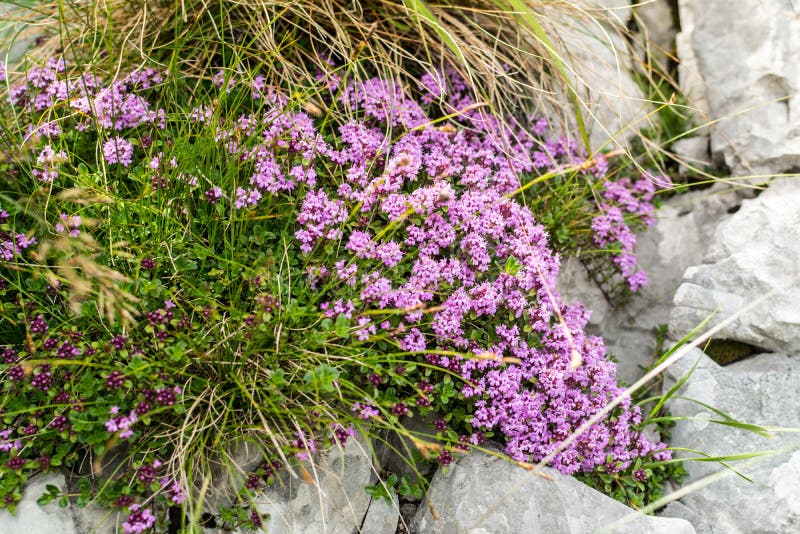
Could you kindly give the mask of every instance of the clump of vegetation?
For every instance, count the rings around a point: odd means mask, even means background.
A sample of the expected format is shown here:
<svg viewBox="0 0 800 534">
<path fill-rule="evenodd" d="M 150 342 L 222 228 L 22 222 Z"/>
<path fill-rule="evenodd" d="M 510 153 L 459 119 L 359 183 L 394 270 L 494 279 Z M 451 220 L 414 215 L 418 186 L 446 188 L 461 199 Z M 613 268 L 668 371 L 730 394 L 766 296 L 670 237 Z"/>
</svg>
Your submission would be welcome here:
<svg viewBox="0 0 800 534">
<path fill-rule="evenodd" d="M 541 114 L 510 113 L 500 105 L 484 72 L 503 56 L 459 57 L 469 32 L 453 34 L 436 22 L 456 14 L 510 38 L 502 21 L 511 19 L 536 46 L 506 51 L 533 70 L 497 78 L 507 93 L 535 79 L 555 81 L 561 60 L 554 54 L 546 68 L 532 50 L 554 51 L 532 12 L 518 20 L 511 3 L 496 13 L 407 3 L 404 8 L 377 2 L 354 20 L 315 27 L 309 4 L 224 4 L 220 13 L 187 10 L 142 24 L 138 42 L 149 59 L 127 70 L 137 53 L 114 38 L 128 32 L 93 31 L 103 18 L 81 19 L 61 11 L 62 32 L 37 50 L 53 57 L 4 70 L 0 187 L 0 499 L 12 511 L 30 475 L 65 467 L 82 477 L 79 505 L 93 500 L 126 513 L 125 532 L 158 531 L 198 519 L 218 461 L 241 443 L 256 445 L 263 457 L 219 520 L 229 526 L 260 528 L 266 520 L 252 504 L 252 496 L 286 466 L 304 467 L 316 454 L 361 432 L 375 438 L 391 431 L 408 436 L 402 420 L 411 416 L 434 416 L 436 436 L 411 436 L 427 459 L 444 465 L 490 439 L 501 443 L 508 458 L 525 466 L 553 454 L 556 469 L 627 489 L 619 499 L 641 503 L 663 483 L 669 450 L 642 435 L 640 410 L 627 400 L 563 451 L 562 441 L 621 392 L 601 339 L 584 333 L 588 312 L 581 303 L 564 303 L 556 287 L 561 255 L 591 250 L 595 272 L 616 292 L 629 295 L 647 282 L 634 257 L 635 229 L 651 224 L 655 190 L 664 182 L 628 169 L 625 158 L 588 153 L 580 127 L 577 136 L 558 134 Z M 133 28 L 168 3 L 105 2 L 108 23 Z M 371 489 L 380 498 L 389 489 L 417 496 L 418 482 L 399 478 Z M 215 29 L 184 55 L 185 45 L 211 26 Z M 233 26 L 228 18 L 250 16 L 253 25 Z M 108 458 L 127 458 L 112 470 Z M 406 35 L 397 46 L 389 36 Z M 51 491 L 43 500 L 65 497 Z"/>
<path fill-rule="evenodd" d="M 624 218 L 643 219 L 652 184 L 606 179 L 603 159 L 588 162 L 574 141 L 543 138 L 547 121 L 537 120 L 534 132 L 514 129 L 475 108 L 453 121 L 437 121 L 438 102 L 447 99 L 466 110 L 472 105 L 463 80 L 450 71 L 431 75 L 414 100 L 394 85 L 378 79 L 344 85 L 334 76 L 323 76 L 315 89 L 327 106 L 348 106 L 353 118 L 340 124 L 313 118 L 256 73 L 244 76 L 221 70 L 209 82 L 145 68 L 108 83 L 90 74 L 70 78 L 61 59 L 28 70 L 11 92 L 18 147 L 6 169 L 8 211 L 3 211 L 3 234 L 10 256 L 3 265 L 4 338 L 5 500 L 12 507 L 27 474 L 53 466 L 77 464 L 89 450 L 98 457 L 123 444 L 128 445 L 133 467 L 101 489 L 102 500 L 130 508 L 137 521 L 149 523 L 160 518 L 135 507 L 152 494 L 179 505 L 194 484 L 192 466 L 208 466 L 210 450 L 221 450 L 220 435 L 258 441 L 267 452 L 264 461 L 301 462 L 360 427 L 369 432 L 398 425 L 398 418 L 414 413 L 446 413 L 434 449 L 440 464 L 491 437 L 503 442 L 511 459 L 535 462 L 620 391 L 600 339 L 585 335 L 586 309 L 562 302 L 555 286 L 559 262 L 534 214 L 519 201 L 525 178 L 573 166 L 623 209 L 603 204 L 592 225 L 599 244 L 631 238 Z M 638 458 L 668 454 L 633 430 L 639 419 L 638 411 L 626 405 L 555 459 L 554 465 L 567 473 L 627 469 Z M 85 265 L 98 265 L 125 301 L 109 304 L 98 287 L 107 279 L 79 278 Z M 614 260 L 635 289 L 640 283 L 622 251 Z M 127 324 L 97 311 L 129 309 Z M 89 285 L 74 296 L 73 285 Z M 201 95 L 179 102 L 180 94 Z"/>
</svg>

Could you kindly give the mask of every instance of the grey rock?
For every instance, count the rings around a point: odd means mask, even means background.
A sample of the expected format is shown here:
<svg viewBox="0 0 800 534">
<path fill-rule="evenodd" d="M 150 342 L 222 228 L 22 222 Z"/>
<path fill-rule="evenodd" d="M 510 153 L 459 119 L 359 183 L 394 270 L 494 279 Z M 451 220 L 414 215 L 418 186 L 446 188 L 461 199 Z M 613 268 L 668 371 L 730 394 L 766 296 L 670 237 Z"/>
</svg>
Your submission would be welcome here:
<svg viewBox="0 0 800 534">
<path fill-rule="evenodd" d="M 797 118 L 800 108 L 800 66 L 796 60 L 800 53 L 800 19 L 797 6 L 788 0 L 765 2 L 758 0 L 682 0 L 680 8 L 684 34 L 679 40 L 678 52 L 681 60 L 693 64 L 692 53 L 696 61 L 696 75 L 687 81 L 696 104 L 703 108 L 702 97 L 706 102 L 710 117 L 720 121 L 711 128 L 711 153 L 720 153 L 735 175 L 772 174 L 800 167 L 800 129 Z"/>
<path fill-rule="evenodd" d="M 33 24 L 25 25 L 16 21 L 25 16 L 30 17 L 31 11 L 8 2 L 0 2 L 0 20 L 2 24 L 0 28 L 0 42 L 4 44 L 7 48 L 0 48 L 0 62 L 8 65 L 12 68 L 21 60 L 34 43 L 41 32 Z"/>
<path fill-rule="evenodd" d="M 672 414 L 696 419 L 678 421 L 671 431 L 671 446 L 694 449 L 710 455 L 741 454 L 762 451 L 779 451 L 772 454 L 741 462 L 730 462 L 731 466 L 752 479 L 752 483 L 730 472 L 727 477 L 695 491 L 663 510 L 662 515 L 688 519 L 700 533 L 755 533 L 796 532 L 800 527 L 800 502 L 795 498 L 800 489 L 800 442 L 796 435 L 776 433 L 770 438 L 707 421 L 721 417 L 704 406 L 688 400 L 674 398 L 667 405 Z M 689 371 L 699 361 L 696 369 L 678 394 L 708 404 L 742 422 L 783 427 L 800 427 L 800 360 L 778 353 L 763 354 L 722 367 L 696 349 L 665 372 L 665 391 Z M 689 475 L 683 483 L 688 484 L 725 468 L 718 464 L 706 462 L 684 462 Z M 685 458 L 694 454 L 680 453 Z"/>
<path fill-rule="evenodd" d="M 676 36 L 676 50 L 679 61 L 678 70 L 678 79 L 681 91 L 687 98 L 695 113 L 697 121 L 701 124 L 707 122 L 711 116 L 710 108 L 706 94 L 705 82 L 692 42 L 693 34 L 695 27 L 694 14 L 692 8 L 692 0 L 678 0 L 681 30 Z"/>
<path fill-rule="evenodd" d="M 680 163 L 679 168 L 679 172 L 683 174 L 693 169 L 701 170 L 711 164 L 709 149 L 710 138 L 706 135 L 700 136 L 683 138 L 673 143 L 672 150 L 679 159 Z"/>
<path fill-rule="evenodd" d="M 757 198 L 743 201 L 740 209 L 717 227 L 704 263 L 688 268 L 683 276 L 684 281 L 676 294 L 670 320 L 670 334 L 676 339 L 680 338 L 713 312 L 719 310 L 710 323 L 715 324 L 772 291 L 779 291 L 761 305 L 743 314 L 733 323 L 722 330 L 716 337 L 743 342 L 768 350 L 800 352 L 800 264 L 800 184 L 793 180 L 776 181 L 771 187 Z"/>
<path fill-rule="evenodd" d="M 656 67 L 665 71 L 668 60 L 668 55 L 672 55 L 675 47 L 675 37 L 678 32 L 674 21 L 672 9 L 669 0 L 656 0 L 643 3 L 639 3 L 633 7 L 634 17 L 640 30 L 643 49 L 642 59 L 655 63 Z"/>
<path fill-rule="evenodd" d="M 625 517 L 630 521 L 613 528 L 612 532 L 638 534 L 642 532 L 670 534 L 694 534 L 692 526 L 684 520 L 644 516 L 572 478 L 548 468 L 544 473 L 553 480 L 546 480 L 502 459 L 487 454 L 474 452 L 451 464 L 446 473 L 442 469 L 435 475 L 428 493 L 429 506 L 421 505 L 411 530 L 420 534 L 436 533 L 505 534 L 567 533 L 582 534 L 609 527 Z"/>
<path fill-rule="evenodd" d="M 265 449 L 257 443 L 238 438 L 227 445 L 225 454 L 219 454 L 210 461 L 207 469 L 202 471 L 199 468 L 193 478 L 196 482 L 197 492 L 203 487 L 206 475 L 211 477 L 203 501 L 203 506 L 206 511 L 214 513 L 221 507 L 230 505 L 251 473 L 257 469 L 265 460 L 266 454 Z"/>
<path fill-rule="evenodd" d="M 349 439 L 345 447 L 334 448 L 313 463 L 305 462 L 307 471 L 313 483 L 306 482 L 300 474 L 295 478 L 284 472 L 270 489 L 255 497 L 254 504 L 259 512 L 272 516 L 264 525 L 271 534 L 312 534 L 333 533 L 350 534 L 361 525 L 370 503 L 370 497 L 363 489 L 372 481 L 373 469 L 370 450 L 363 437 Z"/>
<path fill-rule="evenodd" d="M 83 508 L 72 505 L 72 512 L 77 534 L 116 534 L 124 532 L 121 525 L 125 520 L 127 515 L 116 510 L 110 510 L 99 506 L 95 504 L 90 504 Z"/>
<path fill-rule="evenodd" d="M 39 533 L 80 534 L 76 527 L 70 507 L 61 508 L 55 501 L 40 507 L 37 501 L 41 495 L 47 493 L 46 485 L 55 485 L 63 491 L 66 486 L 66 481 L 63 475 L 56 473 L 48 473 L 48 474 L 35 476 L 29 481 L 22 499 L 18 504 L 15 516 L 4 510 L 0 510 L 0 534 L 35 534 Z"/>
<path fill-rule="evenodd" d="M 624 28 L 631 17 L 632 13 L 632 8 L 630 0 L 579 0 L 578 2 L 586 12 L 596 17 L 620 26 Z"/>
<path fill-rule="evenodd" d="M 360 529 L 360 534 L 394 534 L 397 528 L 400 517 L 400 510 L 398 501 L 395 496 L 391 504 L 382 499 L 376 500 L 372 500 L 367 511 Z"/>
<path fill-rule="evenodd" d="M 640 266 L 648 275 L 649 283 L 624 307 L 612 307 L 603 293 L 589 277 L 584 267 L 573 257 L 565 261 L 559 276 L 559 286 L 566 302 L 582 301 L 592 312 L 588 331 L 605 339 L 610 352 L 618 358 L 618 377 L 630 384 L 643 374 L 642 369 L 651 363 L 655 355 L 658 327 L 668 323 L 674 295 L 682 281 L 682 275 L 687 268 L 700 262 L 706 254 L 710 239 L 720 221 L 729 216 L 728 210 L 742 201 L 726 185 L 720 184 L 715 187 L 676 196 L 667 200 L 657 212 L 654 226 L 637 237 L 637 256 Z"/>
<path fill-rule="evenodd" d="M 384 440 L 375 440 L 375 447 L 378 463 L 383 470 L 393 473 L 400 477 L 407 476 L 412 482 L 421 477 L 427 477 L 432 474 L 436 467 L 434 463 L 420 458 L 417 462 L 413 460 L 415 455 L 419 457 L 418 449 L 410 438 L 402 436 L 395 432 L 388 432 Z M 434 426 L 434 420 L 440 418 L 442 415 L 434 415 L 424 416 L 416 415 L 412 417 L 403 417 L 400 422 L 410 434 L 424 441 L 434 441 L 437 432 Z"/>
<path fill-rule="evenodd" d="M 541 18 L 559 56 L 565 64 L 581 103 L 581 111 L 590 140 L 591 147 L 595 150 L 603 146 L 610 148 L 626 147 L 627 140 L 636 134 L 638 126 L 630 127 L 645 116 L 650 109 L 639 86 L 632 77 L 632 50 L 623 36 L 630 9 L 629 3 L 616 0 L 612 1 L 582 0 L 581 9 L 605 21 L 592 20 L 585 16 L 576 16 L 573 8 L 565 9 L 561 6 L 543 6 Z M 571 98 L 564 87 L 555 87 L 555 94 L 542 102 L 545 114 L 564 127 L 577 132 Z"/>
</svg>

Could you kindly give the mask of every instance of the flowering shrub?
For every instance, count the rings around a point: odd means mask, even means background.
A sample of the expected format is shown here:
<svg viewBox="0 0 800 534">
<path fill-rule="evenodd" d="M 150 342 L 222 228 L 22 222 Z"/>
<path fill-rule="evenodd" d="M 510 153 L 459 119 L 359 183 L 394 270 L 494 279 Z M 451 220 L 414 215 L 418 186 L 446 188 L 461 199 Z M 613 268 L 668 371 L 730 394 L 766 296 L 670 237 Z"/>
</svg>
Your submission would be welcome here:
<svg viewBox="0 0 800 534">
<path fill-rule="evenodd" d="M 648 222 L 654 189 L 647 180 L 607 179 L 605 159 L 591 160 L 569 139 L 546 139 L 547 121 L 537 118 L 531 126 L 502 122 L 474 105 L 463 81 L 448 71 L 429 76 L 415 97 L 383 79 L 348 84 L 324 75 L 317 90 L 328 109 L 315 117 L 259 77 L 220 71 L 211 84 L 146 68 L 109 84 L 92 75 L 68 76 L 62 60 L 31 69 L 11 88 L 9 99 L 23 135 L 30 140 L 6 166 L 6 186 L 15 194 L 0 216 L 3 262 L 0 266 L 2 404 L 0 497 L 12 508 L 29 474 L 61 465 L 76 466 L 89 454 L 101 471 L 106 453 L 124 447 L 131 465 L 99 490 L 101 502 L 128 510 L 125 532 L 141 532 L 167 521 L 162 505 L 182 504 L 207 465 L 207 448 L 245 438 L 263 443 L 266 461 L 242 491 L 256 491 L 285 462 L 304 462 L 318 449 L 346 440 L 356 426 L 369 432 L 396 427 L 404 416 L 437 413 L 437 443 L 426 446 L 443 465 L 490 437 L 503 443 L 508 457 L 523 462 L 539 461 L 621 391 L 601 339 L 583 332 L 589 313 L 581 303 L 564 304 L 556 287 L 560 261 L 545 229 L 525 202 L 524 185 L 539 173 L 562 169 L 597 185 L 604 200 L 591 225 L 597 245 L 621 244 L 613 261 L 634 291 L 646 281 L 635 269 L 630 221 Z M 613 413 L 555 456 L 552 465 L 564 473 L 644 473 L 642 460 L 669 458 L 669 452 L 639 434 L 640 412 L 625 401 Z M 46 245 L 77 265 L 81 253 L 70 242 L 96 245 L 91 260 L 119 274 L 112 283 L 135 297 L 143 318 L 135 325 L 103 321 L 97 296 L 68 307 L 70 284 L 92 284 L 44 267 Z M 263 521 L 255 511 L 241 522 L 255 528 Z"/>
</svg>

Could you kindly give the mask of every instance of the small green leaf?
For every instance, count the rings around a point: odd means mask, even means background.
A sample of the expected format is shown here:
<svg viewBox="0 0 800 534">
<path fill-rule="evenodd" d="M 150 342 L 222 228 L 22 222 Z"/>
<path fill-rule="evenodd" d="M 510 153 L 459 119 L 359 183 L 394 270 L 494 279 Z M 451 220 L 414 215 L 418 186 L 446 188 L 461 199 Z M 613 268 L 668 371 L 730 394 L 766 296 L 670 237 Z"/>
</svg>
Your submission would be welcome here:
<svg viewBox="0 0 800 534">
<path fill-rule="evenodd" d="M 336 369 L 326 364 L 320 364 L 314 368 L 313 372 L 311 371 L 307 372 L 304 378 L 305 382 L 313 385 L 320 390 L 324 392 L 331 392 L 335 391 L 334 381 L 339 377 L 340 372 Z"/>
<path fill-rule="evenodd" d="M 507 259 L 504 271 L 507 274 L 514 276 L 518 274 L 522 266 L 518 259 L 513 256 L 511 256 Z"/>
</svg>

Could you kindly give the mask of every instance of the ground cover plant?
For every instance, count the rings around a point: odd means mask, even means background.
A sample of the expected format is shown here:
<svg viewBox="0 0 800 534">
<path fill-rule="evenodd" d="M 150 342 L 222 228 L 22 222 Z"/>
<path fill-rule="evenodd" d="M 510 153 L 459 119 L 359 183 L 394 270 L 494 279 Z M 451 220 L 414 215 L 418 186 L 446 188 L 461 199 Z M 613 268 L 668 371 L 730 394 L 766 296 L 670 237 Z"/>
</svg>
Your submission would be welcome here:
<svg viewBox="0 0 800 534">
<path fill-rule="evenodd" d="M 257 443 L 264 452 L 260 467 L 242 475 L 243 489 L 225 518 L 229 526 L 260 527 L 267 519 L 250 507 L 249 497 L 286 465 L 302 470 L 318 451 L 343 443 L 356 432 L 408 434 L 403 418 L 429 415 L 436 419 L 437 436 L 413 436 L 421 451 L 443 465 L 488 439 L 500 442 L 509 458 L 524 465 L 547 456 L 574 430 L 621 392 L 601 340 L 583 332 L 589 313 L 580 303 L 563 303 L 556 286 L 561 256 L 580 248 L 599 257 L 593 269 L 615 291 L 636 291 L 647 279 L 635 265 L 633 230 L 651 222 L 657 180 L 617 161 L 586 152 L 582 142 L 552 132 L 544 116 L 516 118 L 486 110 L 458 69 L 433 68 L 412 85 L 379 74 L 355 76 L 357 61 L 313 63 L 301 85 L 287 85 L 273 64 L 252 66 L 224 55 L 207 71 L 144 65 L 118 74 L 61 54 L 5 71 L 0 209 L 1 388 L 0 498 L 12 510 L 30 475 L 63 466 L 81 478 L 79 505 L 92 499 L 123 512 L 126 531 L 161 530 L 199 521 L 216 463 L 239 442 Z M 555 458 L 553 466 L 566 473 L 578 473 L 634 505 L 654 497 L 664 475 L 669 452 L 642 436 L 639 410 L 626 402 Z M 69 498 L 52 491 L 43 500 Z"/>
<path fill-rule="evenodd" d="M 86 462 L 87 452 L 100 467 L 105 454 L 123 447 L 132 464 L 95 488 L 103 502 L 131 511 L 125 529 L 132 532 L 167 520 L 157 502 L 180 504 L 206 474 L 188 466 L 209 466 L 209 450 L 225 450 L 220 435 L 261 442 L 265 464 L 246 484 L 253 490 L 269 479 L 277 465 L 303 461 L 335 440 L 343 443 L 355 429 L 396 428 L 401 415 L 439 413 L 437 441 L 427 446 L 442 465 L 489 437 L 502 442 L 509 457 L 522 463 L 539 460 L 620 391 L 601 339 L 584 334 L 587 312 L 580 303 L 563 304 L 556 287 L 559 261 L 546 232 L 523 202 L 524 180 L 566 167 L 595 183 L 602 199 L 592 223 L 595 242 L 614 250 L 612 263 L 633 290 L 645 282 L 631 253 L 634 239 L 626 221 L 648 222 L 654 185 L 649 179 L 607 178 L 604 158 L 588 159 L 570 139 L 546 139 L 546 120 L 535 120 L 534 132 L 515 130 L 476 109 L 449 121 L 436 120 L 435 103 L 445 98 L 462 110 L 472 106 L 463 81 L 453 72 L 432 74 L 413 100 L 393 83 L 378 79 L 344 85 L 325 75 L 316 90 L 329 106 L 349 106 L 354 119 L 339 125 L 309 115 L 256 74 L 219 70 L 209 82 L 144 68 L 110 83 L 91 74 L 69 77 L 61 58 L 29 69 L 9 93 L 17 131 L 5 129 L 19 147 L 5 165 L 3 204 L 3 499 L 12 508 L 29 473 Z M 625 405 L 557 457 L 552 465 L 567 473 L 605 471 L 646 481 L 642 462 L 670 455 L 638 432 L 639 410 Z M 197 97 L 178 102 L 163 98 L 169 84 Z"/>
</svg>

